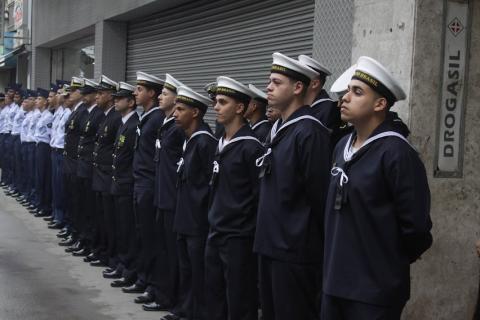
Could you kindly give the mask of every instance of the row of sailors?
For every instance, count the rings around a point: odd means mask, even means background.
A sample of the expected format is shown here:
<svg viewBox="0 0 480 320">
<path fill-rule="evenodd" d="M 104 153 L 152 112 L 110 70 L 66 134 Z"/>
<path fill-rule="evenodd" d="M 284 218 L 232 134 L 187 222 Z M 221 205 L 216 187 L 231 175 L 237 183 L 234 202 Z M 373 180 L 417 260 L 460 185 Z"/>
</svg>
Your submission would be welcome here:
<svg viewBox="0 0 480 320">
<path fill-rule="evenodd" d="M 192 90 L 167 73 L 165 80 L 138 71 L 136 88 L 124 83 L 117 84 L 103 75 L 99 83 L 74 77 L 69 87 L 70 95 L 83 94 L 83 101 L 68 98 L 72 111 L 65 123 L 63 116 L 43 116 L 46 107 L 37 102 L 41 115 L 34 126 L 52 129 L 50 143 L 65 130 L 63 160 L 68 203 L 65 221 L 55 215 L 51 227 L 67 227 L 59 235 L 69 251 L 94 265 L 108 265 L 103 277 L 118 279 L 111 283 L 126 292 L 143 294 L 135 299 L 146 310 L 168 310 L 172 313 L 162 319 L 256 319 L 259 302 L 264 319 L 398 319 L 409 296 L 409 266 L 431 245 L 428 186 L 423 166 L 407 140 L 408 130 L 389 108 L 397 101 L 405 98 L 404 92 L 387 70 L 372 58 L 363 57 L 337 80 L 331 90 L 340 94 L 343 120 L 360 125 L 345 102 L 354 95 L 363 96 L 369 89 L 377 99 L 375 108 L 384 107 L 385 119 L 363 146 L 354 145 L 361 133 L 351 133 L 352 126 L 343 126 L 339 108 L 322 87 L 330 72 L 318 62 L 304 55 L 295 60 L 274 52 L 267 95 L 253 86 L 246 86 L 228 77 L 220 77 L 208 91 L 214 101 Z M 389 143 L 376 146 L 385 149 L 396 159 L 408 154 L 408 161 L 395 173 L 386 179 L 395 194 L 386 194 L 381 166 L 371 145 L 380 138 Z M 98 162 L 99 147 L 107 135 L 113 150 L 111 170 Z M 213 105 L 222 128 L 216 138 L 203 120 L 206 110 Z M 114 92 L 115 108 L 120 114 L 113 116 L 112 105 L 101 101 L 102 94 L 97 94 L 98 109 L 91 97 L 93 92 Z M 268 104 L 283 116 L 272 125 L 262 116 Z M 140 117 L 134 112 L 134 100 L 145 109 Z M 385 231 L 374 229 L 370 224 L 382 223 Z M 39 216 L 46 214 L 43 208 L 31 208 Z M 396 218 L 391 198 L 401 210 Z M 414 175 L 418 181 L 412 186 L 411 179 L 401 180 Z M 101 181 L 110 180 L 111 187 L 105 188 Z M 366 155 L 372 158 L 367 162 L 359 160 Z M 45 92 L 38 89 L 38 95 L 45 99 Z M 351 162 L 361 169 L 348 168 Z M 250 126 L 245 126 L 245 117 L 250 120 Z M 414 187 L 415 194 L 404 191 Z M 155 101 L 159 92 L 160 106 Z M 115 135 L 107 134 L 113 127 Z"/>
</svg>

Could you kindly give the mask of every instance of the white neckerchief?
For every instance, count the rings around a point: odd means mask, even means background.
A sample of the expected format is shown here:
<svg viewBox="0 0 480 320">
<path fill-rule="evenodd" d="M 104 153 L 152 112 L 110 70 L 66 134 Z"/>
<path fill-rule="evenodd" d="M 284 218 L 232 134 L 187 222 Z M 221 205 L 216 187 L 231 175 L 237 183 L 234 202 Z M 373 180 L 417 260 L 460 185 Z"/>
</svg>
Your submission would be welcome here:
<svg viewBox="0 0 480 320">
<path fill-rule="evenodd" d="M 260 141 L 256 138 L 252 136 L 241 136 L 227 141 L 225 141 L 223 137 L 219 140 L 218 145 L 218 149 L 220 153 L 222 152 L 227 145 L 240 141 L 245 140 L 252 140 L 257 142 L 261 145 L 263 146 Z"/>
<path fill-rule="evenodd" d="M 185 140 L 183 146 L 183 152 L 185 152 L 187 146 L 190 141 L 195 137 L 201 135 L 206 135 L 210 137 L 216 141 L 218 141 L 218 139 L 209 132 L 204 130 L 200 130 L 192 134 L 191 137 Z M 184 164 L 184 160 L 183 156 L 182 156 L 177 163 L 177 173 L 180 172 L 181 169 Z"/>
<path fill-rule="evenodd" d="M 157 106 L 158 107 L 155 107 L 151 109 L 147 112 L 140 116 L 140 121 L 142 121 L 145 117 L 151 113 L 156 110 L 157 110 L 161 109 Z"/>
<path fill-rule="evenodd" d="M 260 121 L 254 125 L 250 127 L 252 128 L 250 129 L 254 130 L 259 126 L 264 123 L 268 123 L 269 121 L 267 119 L 263 119 L 265 120 Z"/>
<path fill-rule="evenodd" d="M 276 135 L 281 131 L 287 127 L 301 120 L 308 119 L 313 121 L 319 124 L 323 127 L 330 132 L 331 132 L 331 130 L 327 128 L 324 124 L 317 119 L 312 116 L 308 115 L 304 115 L 293 119 L 286 122 L 277 130 L 277 128 L 280 122 L 280 119 L 277 120 L 272 127 L 271 132 L 271 137 L 270 141 L 273 141 Z"/>
<path fill-rule="evenodd" d="M 320 99 L 316 101 L 313 102 L 310 107 L 312 108 L 317 105 L 321 103 L 326 101 L 330 101 L 333 102 L 333 100 L 329 98 L 323 98 L 325 99 Z"/>
<path fill-rule="evenodd" d="M 174 117 L 168 117 L 170 118 L 165 118 L 163 121 L 162 127 L 167 123 L 173 121 L 174 119 Z M 161 140 L 158 138 L 157 138 L 155 143 L 155 147 L 158 149 L 162 148 L 161 147 Z"/>
<path fill-rule="evenodd" d="M 399 138 L 404 141 L 415 150 L 416 150 L 405 137 L 398 133 L 393 131 L 385 131 L 387 132 L 383 132 L 371 137 L 364 142 L 361 147 L 360 147 L 355 151 L 357 152 L 362 148 L 372 142 L 385 137 L 389 137 L 390 136 Z M 344 148 L 344 160 L 346 161 L 350 161 L 354 154 L 351 149 L 350 147 L 353 143 L 352 139 L 353 135 L 354 134 L 350 134 L 349 138 Z"/>
<path fill-rule="evenodd" d="M 129 112 L 129 113 L 122 117 L 122 121 L 124 125 L 128 120 L 134 113 L 135 112 L 137 111 L 133 110 Z"/>
</svg>

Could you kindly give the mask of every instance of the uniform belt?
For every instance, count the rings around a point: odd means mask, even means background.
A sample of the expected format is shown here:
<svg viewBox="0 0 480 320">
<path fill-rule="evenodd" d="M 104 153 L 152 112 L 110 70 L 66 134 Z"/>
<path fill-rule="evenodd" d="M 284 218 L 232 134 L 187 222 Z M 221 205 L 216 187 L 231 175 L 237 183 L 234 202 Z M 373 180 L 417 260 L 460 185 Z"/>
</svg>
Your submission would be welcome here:
<svg viewBox="0 0 480 320">
<path fill-rule="evenodd" d="M 52 149 L 54 152 L 63 153 L 64 149 L 62 148 L 58 148 L 52 147 Z"/>
</svg>

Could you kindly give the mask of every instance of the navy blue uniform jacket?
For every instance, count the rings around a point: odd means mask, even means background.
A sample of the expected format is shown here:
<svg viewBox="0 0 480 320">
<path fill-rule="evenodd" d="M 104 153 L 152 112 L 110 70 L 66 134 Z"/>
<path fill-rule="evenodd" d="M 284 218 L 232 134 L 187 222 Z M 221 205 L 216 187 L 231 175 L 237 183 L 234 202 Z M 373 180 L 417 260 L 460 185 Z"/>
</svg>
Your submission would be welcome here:
<svg viewBox="0 0 480 320">
<path fill-rule="evenodd" d="M 177 203 L 174 222 L 174 230 L 178 233 L 191 236 L 206 236 L 208 233 L 208 214 L 209 194 L 210 188 L 209 183 L 212 172 L 214 156 L 218 141 L 213 135 L 208 124 L 202 123 L 199 127 L 186 142 L 184 151 L 177 170 Z"/>
<path fill-rule="evenodd" d="M 408 300 L 410 289 L 410 264 L 417 259 L 433 243 L 430 231 L 432 225 L 429 214 L 430 206 L 430 194 L 425 169 L 417 153 L 411 145 L 401 137 L 408 136 L 408 129 L 392 112 L 388 117 L 372 134 L 370 143 L 366 143 L 352 156 L 348 153 L 349 147 L 354 139 L 355 134 L 344 137 L 337 145 L 334 155 L 334 162 L 326 209 L 324 279 L 324 292 L 330 295 L 376 305 L 398 305 Z"/>
<path fill-rule="evenodd" d="M 141 116 L 137 128 L 137 134 L 135 146 L 135 150 L 133 163 L 134 189 L 141 188 L 154 190 L 155 172 L 155 165 L 154 161 L 155 151 L 155 143 L 158 130 L 162 124 L 165 116 L 163 111 L 162 111 L 156 106 Z"/>
<path fill-rule="evenodd" d="M 182 129 L 176 125 L 173 117 L 171 117 L 159 128 L 155 145 L 155 158 L 156 166 L 154 204 L 158 208 L 172 212 L 175 210 L 176 204 L 176 184 L 177 176 L 176 172 L 177 168 L 177 164 L 181 157 L 183 150 L 183 144 L 185 140 L 185 135 Z"/>
<path fill-rule="evenodd" d="M 114 144 L 112 167 L 112 180 L 111 193 L 114 195 L 128 195 L 133 194 L 133 185 L 134 181 L 133 176 L 133 168 L 134 146 L 137 135 L 136 131 L 139 120 L 140 119 L 136 111 L 126 122 L 127 123 L 121 125 L 116 134 L 116 138 Z"/>
<path fill-rule="evenodd" d="M 264 158 L 259 159 L 258 165 L 262 167 L 261 177 L 257 227 L 254 248 L 255 252 L 282 261 L 301 264 L 306 263 L 321 263 L 323 254 L 323 226 L 325 202 L 329 180 L 330 158 L 329 131 L 318 120 L 313 117 L 309 106 L 303 106 L 292 114 L 280 127 L 281 119 L 272 127 L 272 133 L 276 130 L 276 134 L 272 135 L 271 140 Z"/>
<path fill-rule="evenodd" d="M 208 220 L 210 225 L 209 240 L 220 244 L 232 237 L 253 237 L 255 232 L 258 197 L 258 175 L 259 171 L 256 165 L 256 159 L 262 155 L 264 150 L 262 144 L 255 136 L 253 130 L 247 125 L 243 125 L 226 146 L 221 150 L 217 147 L 213 168 L 212 184 L 212 200 L 208 215 Z"/>
</svg>

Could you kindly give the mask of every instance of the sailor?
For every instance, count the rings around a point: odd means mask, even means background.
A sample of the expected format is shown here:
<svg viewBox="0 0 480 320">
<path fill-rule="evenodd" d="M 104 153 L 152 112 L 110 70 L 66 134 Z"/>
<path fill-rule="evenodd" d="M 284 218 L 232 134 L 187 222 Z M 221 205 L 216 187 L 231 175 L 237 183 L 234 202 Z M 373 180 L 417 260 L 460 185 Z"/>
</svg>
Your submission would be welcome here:
<svg viewBox="0 0 480 320">
<path fill-rule="evenodd" d="M 268 120 L 266 117 L 266 109 L 268 105 L 267 94 L 262 91 L 255 86 L 249 83 L 249 88 L 253 93 L 247 110 L 245 114 L 245 117 L 249 122 L 252 129 L 255 133 L 258 139 L 263 143 L 265 142 L 268 135 L 271 129 L 272 124 Z"/>
<path fill-rule="evenodd" d="M 55 111 L 53 116 L 51 140 L 50 139 L 52 170 L 52 206 L 53 210 L 52 221 L 52 225 L 48 228 L 57 229 L 61 229 L 65 227 L 65 221 L 64 217 L 65 213 L 65 193 L 64 188 L 63 165 L 64 138 L 65 134 L 65 123 L 71 112 L 71 111 L 66 105 L 66 98 L 69 93 L 65 93 L 65 87 L 68 87 L 67 82 L 62 80 L 57 80 L 55 85 L 52 84 L 51 89 L 50 89 L 55 101 Z"/>
<path fill-rule="evenodd" d="M 154 257 L 156 244 L 155 241 L 156 210 L 154 203 L 155 159 L 155 143 L 157 135 L 157 131 L 161 126 L 165 117 L 164 113 L 158 106 L 158 98 L 163 88 L 164 80 L 144 72 L 137 72 L 136 89 L 134 93 L 137 105 L 143 107 L 143 112 L 140 117 L 140 121 L 136 130 L 137 135 L 136 139 L 133 166 L 134 188 L 134 203 L 136 223 L 141 246 L 139 256 L 139 263 L 137 271 L 137 281 L 132 285 L 121 289 L 126 293 L 144 293 L 147 288 L 147 279 L 150 275 L 151 267 Z"/>
<path fill-rule="evenodd" d="M 326 208 L 325 230 L 324 293 L 322 308 L 322 319 L 400 319 L 402 310 L 410 295 L 410 264 L 416 261 L 432 244 L 430 211 L 430 193 L 424 166 L 415 149 L 407 139 L 409 132 L 407 127 L 390 108 L 398 101 L 405 99 L 406 95 L 398 82 L 383 65 L 370 57 L 360 57 L 348 87 L 348 92 L 342 98 L 341 110 L 342 120 L 353 124 L 355 132 L 341 139 L 334 151 L 333 167 Z"/>
<path fill-rule="evenodd" d="M 104 115 L 103 120 L 98 127 L 93 152 L 93 165 L 92 188 L 96 195 L 96 206 L 97 210 L 95 217 L 97 229 L 96 233 L 97 241 L 97 247 L 85 260 L 90 261 L 90 265 L 95 266 L 101 266 L 105 265 L 114 268 L 117 264 L 115 250 L 115 219 L 113 198 L 110 192 L 111 185 L 113 154 L 113 147 L 117 131 L 121 124 L 121 115 L 114 109 L 114 99 L 113 95 L 116 91 L 118 83 L 112 80 L 103 74 L 97 87 L 96 102 L 97 106 L 103 111 Z"/>
<path fill-rule="evenodd" d="M 328 95 L 324 87 L 327 77 L 331 75 L 331 73 L 328 68 L 318 61 L 306 55 L 298 55 L 298 61 L 318 72 L 318 76 L 313 79 L 312 80 L 308 88 L 305 98 L 305 103 L 311 106 L 313 115 L 327 127 L 332 131 L 331 136 L 331 148 L 332 151 L 339 139 L 349 132 L 340 118 L 340 109 L 337 102 Z"/>
<path fill-rule="evenodd" d="M 177 93 L 174 116 L 176 125 L 184 131 L 186 137 L 182 147 L 182 155 L 177 164 L 177 198 L 174 223 L 174 231 L 178 234 L 177 241 L 181 288 L 179 295 L 184 299 L 183 304 L 186 319 L 207 319 L 205 306 L 204 281 L 204 264 L 205 244 L 209 229 L 208 222 L 209 183 L 212 170 L 215 151 L 218 141 L 214 136 L 208 124 L 204 122 L 204 115 L 212 103 L 211 99 L 200 94 L 187 87 L 179 87 Z M 172 314 L 169 319 L 165 316 L 164 320 L 172 320 L 177 316 Z"/>
<path fill-rule="evenodd" d="M 143 306 L 144 310 L 152 311 L 169 309 L 176 315 L 183 316 L 181 306 L 177 305 L 177 296 L 179 280 L 178 271 L 177 242 L 177 236 L 173 230 L 173 225 L 176 203 L 176 175 L 177 164 L 181 156 L 183 144 L 185 137 L 183 130 L 175 125 L 175 120 L 173 116 L 178 87 L 183 86 L 181 82 L 167 73 L 162 91 L 158 98 L 160 108 L 166 116 L 158 129 L 155 144 L 155 160 L 156 165 L 154 203 L 157 209 L 155 230 L 155 236 L 154 259 L 150 273 L 149 283 L 153 290 L 148 297 L 138 297 L 147 300 Z"/>
<path fill-rule="evenodd" d="M 84 123 L 89 115 L 86 105 L 83 100 L 83 95 L 81 90 L 85 87 L 85 79 L 78 77 L 72 77 L 69 89 L 69 101 L 72 107 L 72 111 L 67 120 L 65 125 L 64 164 L 64 180 L 67 193 L 66 198 L 68 199 L 66 211 L 66 217 L 70 225 L 69 236 L 59 244 L 65 246 L 71 246 L 65 249 L 66 252 L 71 252 L 83 249 L 83 243 L 80 238 L 80 221 L 83 205 L 82 199 L 80 196 L 82 192 L 82 187 L 77 176 L 78 156 L 78 146 Z"/>
<path fill-rule="evenodd" d="M 49 90 L 41 88 L 37 88 L 37 94 L 36 105 L 41 114 L 35 126 L 34 139 L 36 143 L 35 151 L 36 173 L 36 191 L 38 198 L 38 211 L 35 216 L 40 217 L 50 216 L 52 212 L 51 173 L 51 151 L 50 147 L 51 131 L 53 116 L 49 109 L 48 102 Z"/>
<path fill-rule="evenodd" d="M 212 193 L 208 218 L 210 229 L 206 246 L 205 261 L 205 288 L 207 311 L 207 318 L 214 320 L 234 319 L 256 320 L 258 303 L 257 286 L 257 262 L 252 250 L 255 229 L 258 198 L 258 169 L 255 164 L 256 159 L 263 154 L 263 146 L 243 117 L 253 94 L 248 87 L 233 79 L 222 76 L 217 78 L 216 103 L 214 109 L 217 114 L 217 121 L 225 127 L 225 135 L 219 140 L 213 164 L 211 183 Z"/>
<path fill-rule="evenodd" d="M 89 79 L 84 79 L 84 85 L 80 90 L 82 95 L 82 99 L 86 106 L 88 114 L 84 122 L 79 124 L 81 130 L 78 146 L 77 178 L 78 178 L 80 197 L 82 204 L 82 210 L 80 211 L 79 220 L 80 238 L 83 243 L 82 249 L 73 252 L 73 256 L 88 256 L 98 245 L 96 233 L 98 227 L 95 218 L 98 213 L 97 211 L 95 193 L 92 188 L 93 160 L 93 155 L 94 145 L 98 127 L 105 117 L 103 110 L 97 105 L 96 100 L 97 89 L 98 83 Z M 91 262 L 85 259 L 84 262 Z"/>
<path fill-rule="evenodd" d="M 115 241 L 117 257 L 117 265 L 113 268 L 108 268 L 103 271 L 103 277 L 110 279 L 118 279 L 111 283 L 111 287 L 126 287 L 132 285 L 136 279 L 138 253 L 139 249 L 138 232 L 134 215 L 133 198 L 133 168 L 134 144 L 137 136 L 136 131 L 139 120 L 138 114 L 136 111 L 136 105 L 134 93 L 136 87 L 124 82 L 119 82 L 117 92 L 113 94 L 115 99 L 115 109 L 121 116 L 121 126 L 117 131 L 114 146 L 112 164 L 112 176 L 111 191 L 114 200 L 115 220 Z"/>
<path fill-rule="evenodd" d="M 276 52 L 273 57 L 269 84 L 267 88 L 269 105 L 279 110 L 281 117 L 272 127 L 270 141 L 265 154 L 256 162 L 261 169 L 260 195 L 254 251 L 259 254 L 259 273 L 260 295 L 264 320 L 301 319 L 309 320 L 318 319 L 318 306 L 316 298 L 322 265 L 323 251 L 323 213 L 329 178 L 330 156 L 329 146 L 330 132 L 313 114 L 310 106 L 304 104 L 305 96 L 310 82 L 318 76 L 318 72 L 283 54 Z"/>
</svg>

